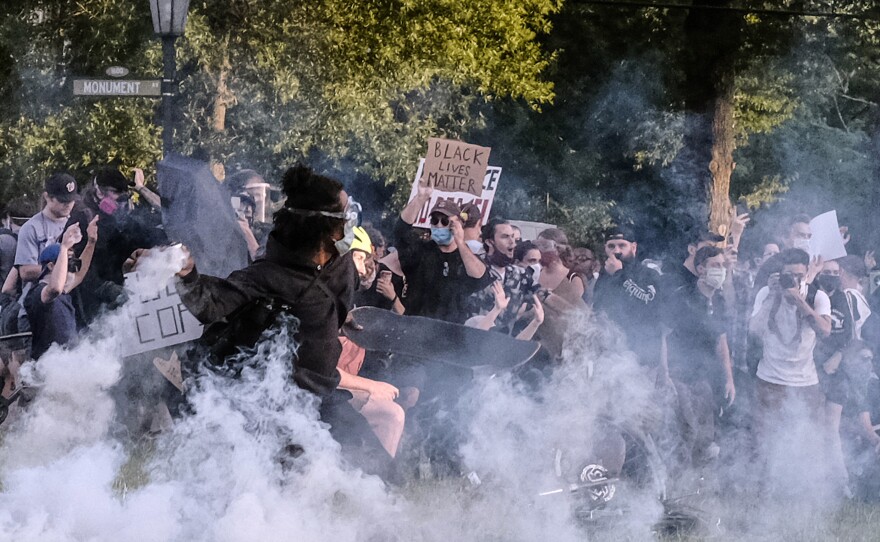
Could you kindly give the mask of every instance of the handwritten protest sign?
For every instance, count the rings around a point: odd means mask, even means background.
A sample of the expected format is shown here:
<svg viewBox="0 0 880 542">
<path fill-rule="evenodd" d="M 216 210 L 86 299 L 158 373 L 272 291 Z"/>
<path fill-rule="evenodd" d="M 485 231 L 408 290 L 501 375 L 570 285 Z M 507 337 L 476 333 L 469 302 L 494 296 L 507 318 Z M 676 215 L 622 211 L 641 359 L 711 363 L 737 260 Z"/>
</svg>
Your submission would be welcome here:
<svg viewBox="0 0 880 542">
<path fill-rule="evenodd" d="M 127 305 L 131 319 L 131 328 L 127 330 L 126 339 L 123 345 L 123 355 L 129 356 L 198 339 L 202 334 L 203 326 L 190 312 L 182 302 L 172 283 L 164 288 L 147 296 L 132 296 Z M 151 291 L 140 283 L 138 273 L 128 273 L 126 277 L 126 286 L 133 292 Z"/>
<path fill-rule="evenodd" d="M 839 258 L 847 255 L 846 249 L 840 231 L 836 211 L 833 210 L 817 216 L 811 220 L 810 225 L 812 236 L 810 242 L 810 249 L 811 256 L 820 256 L 826 261 Z"/>
<path fill-rule="evenodd" d="M 466 193 L 478 197 L 482 195 L 482 180 L 487 173 L 489 154 L 492 149 L 457 141 L 429 137 L 423 181 L 438 191 L 450 193 Z"/>
<path fill-rule="evenodd" d="M 420 210 L 414 226 L 426 228 L 430 227 L 429 221 L 430 211 L 440 199 L 450 199 L 460 206 L 473 202 L 480 208 L 482 216 L 482 222 L 484 226 L 488 220 L 502 170 L 501 167 L 489 166 L 482 180 L 482 193 L 478 196 L 465 192 L 439 192 L 435 189 L 430 201 Z M 410 200 L 416 196 L 420 180 L 427 161 L 423 157 L 420 161 L 411 192 Z"/>
</svg>

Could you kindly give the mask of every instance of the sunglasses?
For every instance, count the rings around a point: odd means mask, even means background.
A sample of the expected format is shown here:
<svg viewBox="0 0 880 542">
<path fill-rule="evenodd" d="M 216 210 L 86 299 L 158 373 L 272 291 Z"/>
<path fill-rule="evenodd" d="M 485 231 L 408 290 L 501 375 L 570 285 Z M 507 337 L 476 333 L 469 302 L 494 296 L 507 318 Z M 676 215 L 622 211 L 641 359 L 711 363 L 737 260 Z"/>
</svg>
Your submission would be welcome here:
<svg viewBox="0 0 880 542">
<path fill-rule="evenodd" d="M 445 227 L 449 226 L 450 221 L 448 216 L 442 215 L 432 215 L 430 218 L 430 226 L 437 226 L 439 225 Z"/>
</svg>

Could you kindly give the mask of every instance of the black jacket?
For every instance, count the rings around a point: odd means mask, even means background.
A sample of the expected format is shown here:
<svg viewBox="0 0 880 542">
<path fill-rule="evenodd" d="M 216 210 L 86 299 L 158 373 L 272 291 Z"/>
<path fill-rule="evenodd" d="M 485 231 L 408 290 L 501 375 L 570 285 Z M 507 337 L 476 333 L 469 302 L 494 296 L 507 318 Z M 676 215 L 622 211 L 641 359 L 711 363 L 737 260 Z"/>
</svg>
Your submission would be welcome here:
<svg viewBox="0 0 880 542">
<path fill-rule="evenodd" d="M 358 278 L 355 267 L 350 255 L 332 260 L 324 267 L 315 265 L 311 260 L 291 252 L 273 236 L 269 237 L 265 259 L 257 261 L 242 270 L 233 272 L 227 279 L 198 274 L 195 270 L 178 282 L 177 288 L 182 300 L 189 310 L 204 324 L 218 321 L 249 302 L 262 298 L 273 299 L 292 306 L 288 312 L 299 320 L 299 327 L 295 337 L 300 344 L 294 366 L 294 380 L 296 384 L 323 397 L 328 396 L 338 385 L 340 377 L 336 367 L 341 350 L 338 334 L 351 308 Z"/>
</svg>

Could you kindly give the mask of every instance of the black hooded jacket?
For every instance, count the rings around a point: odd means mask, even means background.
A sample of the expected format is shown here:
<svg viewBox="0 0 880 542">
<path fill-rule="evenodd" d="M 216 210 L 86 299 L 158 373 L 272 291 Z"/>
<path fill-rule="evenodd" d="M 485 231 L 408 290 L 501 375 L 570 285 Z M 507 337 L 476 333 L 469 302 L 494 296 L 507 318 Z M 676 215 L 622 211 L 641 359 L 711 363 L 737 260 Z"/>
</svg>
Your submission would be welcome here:
<svg viewBox="0 0 880 542">
<path fill-rule="evenodd" d="M 199 274 L 195 270 L 178 282 L 177 289 L 185 305 L 200 321 L 207 324 L 220 320 L 250 302 L 259 299 L 273 299 L 292 306 L 288 313 L 299 319 L 299 327 L 295 337 L 300 344 L 294 366 L 294 380 L 300 387 L 326 398 L 338 386 L 340 375 L 336 367 L 342 348 L 338 338 L 339 330 L 344 323 L 353 303 L 353 297 L 358 281 L 356 270 L 350 255 L 333 259 L 325 266 L 318 266 L 309 259 L 290 251 L 278 241 L 273 233 L 269 238 L 265 258 L 231 274 L 225 279 Z"/>
</svg>

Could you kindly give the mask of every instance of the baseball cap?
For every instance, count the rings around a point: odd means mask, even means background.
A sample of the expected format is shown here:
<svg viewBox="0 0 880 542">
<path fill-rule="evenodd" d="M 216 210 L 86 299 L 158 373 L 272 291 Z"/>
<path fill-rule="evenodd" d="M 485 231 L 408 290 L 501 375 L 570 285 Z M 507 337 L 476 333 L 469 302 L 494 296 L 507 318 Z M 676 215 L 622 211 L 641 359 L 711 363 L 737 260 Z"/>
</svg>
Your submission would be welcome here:
<svg viewBox="0 0 880 542">
<path fill-rule="evenodd" d="M 129 188 L 129 182 L 118 169 L 105 168 L 96 172 L 94 179 L 95 184 L 99 187 L 108 187 L 120 192 L 126 192 Z"/>
<path fill-rule="evenodd" d="M 55 173 L 46 180 L 44 188 L 47 194 L 59 201 L 67 203 L 74 200 L 78 197 L 77 190 L 77 184 L 75 180 L 71 175 L 64 173 Z"/>
<path fill-rule="evenodd" d="M 41 252 L 38 260 L 40 265 L 46 266 L 49 263 L 54 263 L 57 259 L 60 253 L 61 246 L 60 243 L 55 243 L 44 248 Z"/>
<path fill-rule="evenodd" d="M 470 202 L 461 207 L 461 216 L 464 228 L 471 228 L 480 224 L 482 219 L 481 211 L 479 206 L 472 202 Z"/>
<path fill-rule="evenodd" d="M 605 241 L 616 240 L 625 240 L 631 242 L 636 242 L 636 237 L 632 229 L 625 226 L 617 226 L 608 231 L 605 236 Z"/>
<path fill-rule="evenodd" d="M 431 211 L 431 214 L 438 213 L 445 215 L 449 217 L 456 216 L 461 216 L 461 209 L 453 202 L 449 200 L 444 199 L 440 199 L 435 205 Z"/>
</svg>

